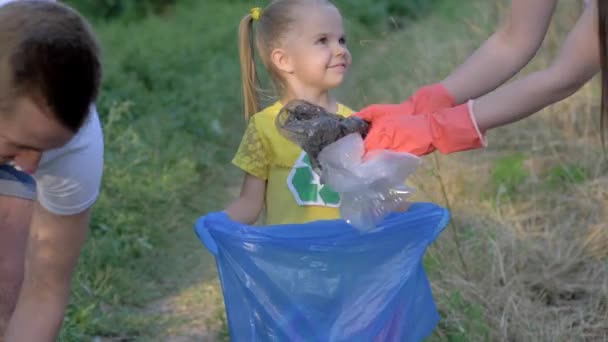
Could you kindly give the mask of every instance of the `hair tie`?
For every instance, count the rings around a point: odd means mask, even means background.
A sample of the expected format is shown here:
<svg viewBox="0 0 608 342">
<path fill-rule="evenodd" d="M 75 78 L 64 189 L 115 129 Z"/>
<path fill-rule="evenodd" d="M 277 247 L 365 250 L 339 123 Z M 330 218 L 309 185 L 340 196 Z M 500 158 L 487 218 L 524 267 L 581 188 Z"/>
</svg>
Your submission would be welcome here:
<svg viewBox="0 0 608 342">
<path fill-rule="evenodd" d="M 251 16 L 254 21 L 258 21 L 260 19 L 262 10 L 260 7 L 255 7 L 250 10 Z"/>
</svg>

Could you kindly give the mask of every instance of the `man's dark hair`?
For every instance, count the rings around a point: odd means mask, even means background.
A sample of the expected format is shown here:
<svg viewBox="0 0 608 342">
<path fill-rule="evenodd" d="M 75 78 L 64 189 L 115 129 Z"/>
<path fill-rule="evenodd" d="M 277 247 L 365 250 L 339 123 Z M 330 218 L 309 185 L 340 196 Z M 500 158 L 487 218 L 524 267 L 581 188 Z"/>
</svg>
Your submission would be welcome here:
<svg viewBox="0 0 608 342">
<path fill-rule="evenodd" d="M 0 8 L 0 110 L 10 111 L 16 99 L 27 96 L 38 105 L 47 110 L 64 126 L 76 133 L 87 117 L 91 105 L 95 100 L 99 91 L 101 75 L 100 48 L 89 24 L 79 13 L 65 5 L 47 1 L 35 0 L 22 0 L 9 3 Z"/>
</svg>

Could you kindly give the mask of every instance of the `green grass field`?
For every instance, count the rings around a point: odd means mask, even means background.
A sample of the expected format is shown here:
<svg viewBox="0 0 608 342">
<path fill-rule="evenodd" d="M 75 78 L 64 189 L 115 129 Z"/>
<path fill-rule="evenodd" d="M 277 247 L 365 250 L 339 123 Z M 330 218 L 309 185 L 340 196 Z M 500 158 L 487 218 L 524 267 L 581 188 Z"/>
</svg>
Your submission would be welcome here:
<svg viewBox="0 0 608 342">
<path fill-rule="evenodd" d="M 62 341 L 211 341 L 228 339 L 214 261 L 195 237 L 191 227 L 198 216 L 221 208 L 238 190 L 241 174 L 229 164 L 243 131 L 236 34 L 238 21 L 256 1 L 183 1 L 157 14 L 138 20 L 97 21 L 95 26 L 104 47 L 105 75 L 100 107 L 106 143 L 103 192 L 95 208 L 91 232 L 73 283 L 72 299 L 61 335 Z M 600 340 L 608 334 L 608 269 L 605 258 L 608 250 L 607 218 L 608 181 L 598 133 L 599 87 L 596 83 L 586 86 L 578 94 L 522 122 L 490 132 L 488 149 L 449 156 L 429 155 L 412 181 L 419 193 L 415 197 L 451 207 L 453 222 L 428 252 L 425 260 L 442 320 L 431 341 L 485 341 L 492 340 L 545 341 Z M 454 1 L 439 1 L 423 16 L 392 27 L 390 18 L 379 17 L 390 24 L 370 26 L 365 20 L 348 20 L 349 42 L 355 59 L 350 76 L 336 95 L 355 109 L 370 103 L 402 101 L 419 86 L 440 80 L 490 34 L 504 14 L 508 2 L 480 0 Z M 547 65 L 580 9 L 579 2 L 562 3 L 542 51 L 525 73 Z M 345 16 L 360 17 L 362 9 L 345 0 Z"/>
</svg>

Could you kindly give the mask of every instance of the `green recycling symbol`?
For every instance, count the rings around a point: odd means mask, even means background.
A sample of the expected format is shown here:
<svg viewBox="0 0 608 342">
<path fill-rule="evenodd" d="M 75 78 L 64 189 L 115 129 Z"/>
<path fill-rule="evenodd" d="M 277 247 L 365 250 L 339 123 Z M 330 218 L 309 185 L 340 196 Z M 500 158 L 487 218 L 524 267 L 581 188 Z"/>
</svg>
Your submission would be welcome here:
<svg viewBox="0 0 608 342">
<path fill-rule="evenodd" d="M 304 151 L 296 162 L 287 179 L 288 186 L 296 201 L 300 205 L 317 206 L 338 207 L 340 204 L 340 196 L 328 186 L 320 183 L 320 178 L 318 174 L 313 171 L 309 157 Z"/>
</svg>

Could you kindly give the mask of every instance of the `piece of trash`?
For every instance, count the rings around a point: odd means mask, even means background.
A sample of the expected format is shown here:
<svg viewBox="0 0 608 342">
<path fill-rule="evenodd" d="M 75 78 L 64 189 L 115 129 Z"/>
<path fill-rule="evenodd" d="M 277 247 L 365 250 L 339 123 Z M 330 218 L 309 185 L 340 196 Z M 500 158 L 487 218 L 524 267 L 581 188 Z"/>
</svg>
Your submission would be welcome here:
<svg viewBox="0 0 608 342">
<path fill-rule="evenodd" d="M 389 214 L 404 205 L 414 190 L 404 184 L 407 177 L 415 172 L 420 163 L 420 158 L 412 154 L 384 150 L 365 153 L 364 139 L 369 129 L 369 124 L 356 116 L 346 117 L 327 112 L 324 108 L 305 101 L 295 100 L 287 103 L 276 118 L 276 126 L 281 134 L 302 148 L 309 156 L 313 169 L 319 174 L 321 182 L 339 194 L 341 199 L 340 212 L 342 218 L 357 229 L 364 231 L 370 231 Z"/>
<path fill-rule="evenodd" d="M 277 128 L 282 135 L 299 146 L 309 155 L 313 169 L 320 170 L 322 166 L 318 162 L 318 155 L 327 146 L 352 133 L 359 133 L 364 139 L 367 134 L 369 129 L 369 125 L 366 121 L 354 116 L 346 117 L 326 111 L 323 107 L 315 105 L 309 102 L 301 100 L 293 100 L 286 104 L 279 113 L 275 121 Z"/>
</svg>

